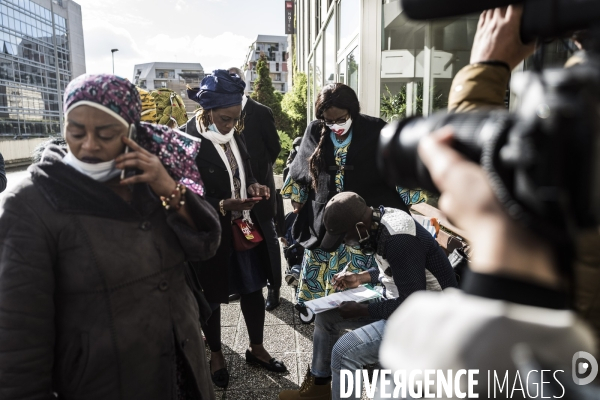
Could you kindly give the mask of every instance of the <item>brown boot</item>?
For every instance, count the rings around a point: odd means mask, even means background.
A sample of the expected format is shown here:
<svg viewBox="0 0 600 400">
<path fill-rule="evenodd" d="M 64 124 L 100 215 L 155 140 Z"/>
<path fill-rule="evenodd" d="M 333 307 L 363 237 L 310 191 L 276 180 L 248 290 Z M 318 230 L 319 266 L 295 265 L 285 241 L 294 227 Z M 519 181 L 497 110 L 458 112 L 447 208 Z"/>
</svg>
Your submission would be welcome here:
<svg viewBox="0 0 600 400">
<path fill-rule="evenodd" d="M 284 390 L 279 393 L 279 400 L 331 400 L 331 384 L 319 385 L 315 385 L 315 377 L 312 375 L 309 367 L 303 382 L 299 390 Z"/>
</svg>

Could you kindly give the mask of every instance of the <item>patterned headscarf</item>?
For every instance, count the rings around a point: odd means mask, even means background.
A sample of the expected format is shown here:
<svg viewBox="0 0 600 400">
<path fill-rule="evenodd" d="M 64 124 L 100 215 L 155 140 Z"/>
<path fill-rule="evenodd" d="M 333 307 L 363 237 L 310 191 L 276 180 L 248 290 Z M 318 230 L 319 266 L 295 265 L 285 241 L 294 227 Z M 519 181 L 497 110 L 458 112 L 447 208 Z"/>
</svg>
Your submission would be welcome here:
<svg viewBox="0 0 600 400">
<path fill-rule="evenodd" d="M 243 95 L 246 84 L 237 74 L 231 74 L 225 70 L 214 70 L 211 74 L 205 77 L 202 81 L 199 89 L 188 89 L 188 98 L 200 104 L 203 109 L 207 110 L 219 108 L 226 108 L 242 104 Z"/>
<path fill-rule="evenodd" d="M 176 130 L 164 126 L 141 122 L 141 100 L 138 92 L 133 84 L 126 79 L 108 74 L 90 75 L 84 74 L 70 82 L 65 91 L 64 104 L 65 119 L 74 108 L 82 105 L 86 105 L 97 108 L 109 114 L 121 122 L 127 127 L 133 124 L 137 126 L 137 133 L 136 142 L 142 147 L 159 158 L 172 178 L 186 186 L 189 190 L 202 196 L 205 192 L 201 177 L 196 165 L 195 159 L 200 149 L 200 140 Z"/>
</svg>

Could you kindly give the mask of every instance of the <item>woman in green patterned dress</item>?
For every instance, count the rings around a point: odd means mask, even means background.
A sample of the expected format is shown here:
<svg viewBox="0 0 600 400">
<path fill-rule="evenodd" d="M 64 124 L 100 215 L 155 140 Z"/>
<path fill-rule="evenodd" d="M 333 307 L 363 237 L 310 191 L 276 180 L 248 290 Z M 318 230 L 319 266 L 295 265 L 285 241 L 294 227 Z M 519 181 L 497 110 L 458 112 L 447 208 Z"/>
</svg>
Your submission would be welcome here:
<svg viewBox="0 0 600 400">
<path fill-rule="evenodd" d="M 376 165 L 377 150 L 380 131 L 387 124 L 381 119 L 360 114 L 360 106 L 356 93 L 348 86 L 339 83 L 326 86 L 319 94 L 315 103 L 316 120 L 310 123 L 303 137 L 301 145 L 282 190 L 284 198 L 290 199 L 298 217 L 293 229 L 295 239 L 305 247 L 301 280 L 298 290 L 298 304 L 328 295 L 332 291 L 331 278 L 349 262 L 348 272 L 359 272 L 368 269 L 374 262 L 373 256 L 364 255 L 360 248 L 353 248 L 341 244 L 336 252 L 328 253 L 318 248 L 325 232 L 322 222 L 322 213 L 325 205 L 335 194 L 345 191 L 354 191 L 364 198 L 369 206 L 376 207 L 382 205 L 408 211 L 407 206 L 395 188 L 386 184 Z M 411 193 L 408 197 L 416 198 L 415 193 Z"/>
</svg>

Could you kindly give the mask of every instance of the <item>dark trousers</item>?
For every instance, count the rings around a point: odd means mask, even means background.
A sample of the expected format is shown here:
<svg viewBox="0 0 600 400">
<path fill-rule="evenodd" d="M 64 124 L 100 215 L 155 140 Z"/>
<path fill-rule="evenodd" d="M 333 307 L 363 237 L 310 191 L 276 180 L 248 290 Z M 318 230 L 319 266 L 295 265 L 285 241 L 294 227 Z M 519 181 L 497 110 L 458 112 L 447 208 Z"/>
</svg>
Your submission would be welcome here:
<svg viewBox="0 0 600 400">
<path fill-rule="evenodd" d="M 265 313 L 265 302 L 261 289 L 255 292 L 247 294 L 242 294 L 240 300 L 241 309 L 248 331 L 251 344 L 262 344 L 263 340 Z M 214 304 L 212 315 L 202 327 L 204 333 L 208 344 L 212 352 L 217 352 L 221 350 L 221 304 Z"/>
</svg>

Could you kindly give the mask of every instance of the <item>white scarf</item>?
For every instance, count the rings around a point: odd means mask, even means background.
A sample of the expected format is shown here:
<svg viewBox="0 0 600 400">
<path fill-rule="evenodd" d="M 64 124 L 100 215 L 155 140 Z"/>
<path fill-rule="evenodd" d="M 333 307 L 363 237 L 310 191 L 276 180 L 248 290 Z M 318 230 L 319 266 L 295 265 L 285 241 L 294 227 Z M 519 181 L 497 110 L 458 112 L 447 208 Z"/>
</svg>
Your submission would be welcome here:
<svg viewBox="0 0 600 400">
<path fill-rule="evenodd" d="M 225 152 L 221 146 L 225 144 L 230 143 L 231 150 L 238 164 L 240 180 L 240 199 L 247 199 L 247 192 L 245 170 L 243 161 L 237 144 L 234 138 L 235 130 L 225 135 L 215 132 L 204 127 L 199 118 L 196 118 L 196 126 L 201 135 L 213 144 L 216 150 L 226 167 L 230 178 L 231 198 L 235 200 L 235 190 L 233 178 L 233 173 L 229 161 Z M 243 211 L 243 219 L 249 223 L 253 224 L 250 215 L 250 211 Z"/>
</svg>

